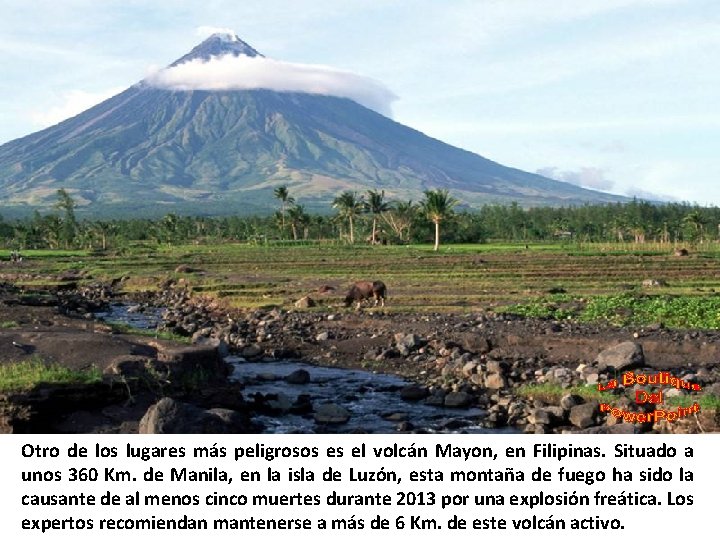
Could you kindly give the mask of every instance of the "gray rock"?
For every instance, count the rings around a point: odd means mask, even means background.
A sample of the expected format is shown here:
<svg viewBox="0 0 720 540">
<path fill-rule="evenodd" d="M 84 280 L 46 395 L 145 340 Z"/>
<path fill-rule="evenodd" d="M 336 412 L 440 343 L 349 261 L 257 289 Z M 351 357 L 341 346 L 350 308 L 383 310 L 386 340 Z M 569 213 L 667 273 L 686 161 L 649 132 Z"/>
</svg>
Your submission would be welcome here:
<svg viewBox="0 0 720 540">
<path fill-rule="evenodd" d="M 427 397 L 429 393 L 428 389 L 426 387 L 417 385 L 409 385 L 404 387 L 400 391 L 400 396 L 402 400 L 409 401 L 418 401 Z"/>
<path fill-rule="evenodd" d="M 570 410 L 568 418 L 571 424 L 580 428 L 586 428 L 594 424 L 599 412 L 598 404 L 595 401 L 573 406 Z"/>
<path fill-rule="evenodd" d="M 567 414 L 567 411 L 560 406 L 549 406 L 545 408 L 548 413 L 558 422 L 564 421 Z"/>
<path fill-rule="evenodd" d="M 415 334 L 410 334 L 396 333 L 394 337 L 396 344 L 400 346 L 403 346 L 412 351 L 419 347 L 424 343 L 423 339 L 419 336 Z"/>
<path fill-rule="evenodd" d="M 205 410 L 195 406 L 177 401 L 171 398 L 165 397 L 155 404 L 151 406 L 140 421 L 138 432 L 142 434 L 182 434 L 241 433 L 247 431 L 247 421 L 240 413 L 226 409 L 215 409 Z"/>
<path fill-rule="evenodd" d="M 616 371 L 621 371 L 631 367 L 641 366 L 644 365 L 644 356 L 642 346 L 634 342 L 624 342 L 609 348 L 601 352 L 596 358 L 597 367 L 601 370 L 613 369 Z"/>
<path fill-rule="evenodd" d="M 351 413 L 346 409 L 336 404 L 322 404 L 316 408 L 314 417 L 317 423 L 326 424 L 340 424 L 345 423 L 350 419 Z"/>
<path fill-rule="evenodd" d="M 510 357 L 509 353 L 505 350 L 501 348 L 496 348 L 498 349 L 493 349 L 487 353 L 488 358 L 500 360 Z"/>
<path fill-rule="evenodd" d="M 241 356 L 248 358 L 255 358 L 259 356 L 263 353 L 263 349 L 257 345 L 251 344 L 242 349 Z"/>
<path fill-rule="evenodd" d="M 469 406 L 473 402 L 473 397 L 469 394 L 465 392 L 460 391 L 458 392 L 451 392 L 446 395 L 444 401 L 444 406 L 451 408 L 464 408 Z"/>
<path fill-rule="evenodd" d="M 325 331 L 318 334 L 317 333 L 316 340 L 320 342 L 323 341 L 327 341 L 330 337 L 330 336 L 329 332 Z"/>
<path fill-rule="evenodd" d="M 208 347 L 212 347 L 216 348 L 221 358 L 226 358 L 229 354 L 229 347 L 226 341 L 222 339 L 215 337 L 198 336 L 198 331 L 193 335 L 193 339 L 192 343 L 196 345 Z"/>
<path fill-rule="evenodd" d="M 197 380 L 198 376 L 202 376 L 207 381 L 214 379 L 223 379 L 230 371 L 230 366 L 222 360 L 217 346 L 204 345 L 188 346 L 182 346 L 172 343 L 154 341 L 150 343 L 157 349 L 157 361 L 153 364 L 158 370 L 169 374 L 172 380 L 177 382 Z"/>
<path fill-rule="evenodd" d="M 200 329 L 193 334 L 191 338 L 191 343 L 195 344 L 205 338 L 210 337 L 212 330 L 210 327 L 206 327 Z"/>
<path fill-rule="evenodd" d="M 571 409 L 575 406 L 579 405 L 584 403 L 584 399 L 580 395 L 574 394 L 566 394 L 561 398 L 560 402 L 560 406 L 564 409 L 569 411 Z"/>
<path fill-rule="evenodd" d="M 415 427 L 411 422 L 407 421 L 401 421 L 396 425 L 395 430 L 398 432 L 408 432 L 414 429 Z"/>
<path fill-rule="evenodd" d="M 462 368 L 462 372 L 465 377 L 469 377 L 473 374 L 474 374 L 478 365 L 478 363 L 474 361 L 470 361 L 466 363 L 465 363 Z"/>
<path fill-rule="evenodd" d="M 548 426 L 553 425 L 557 422 L 557 418 L 552 412 L 545 408 L 540 408 L 532 410 L 528 418 L 528 423 L 535 425 L 546 425 Z"/>
<path fill-rule="evenodd" d="M 720 382 L 716 382 L 708 386 L 703 388 L 704 393 L 707 395 L 716 396 L 716 397 L 720 397 Z"/>
<path fill-rule="evenodd" d="M 394 412 L 392 413 L 385 414 L 381 416 L 384 420 L 396 422 L 406 421 L 409 417 L 408 413 L 402 412 Z"/>
<path fill-rule="evenodd" d="M 294 371 L 287 375 L 284 379 L 287 383 L 292 384 L 296 384 L 300 385 L 302 384 L 306 384 L 310 382 L 310 374 L 307 370 L 303 369 L 299 369 Z"/>
<path fill-rule="evenodd" d="M 508 386 L 507 380 L 503 374 L 499 373 L 489 373 L 485 379 L 485 387 L 489 389 L 500 389 L 504 388 Z"/>
<path fill-rule="evenodd" d="M 470 382 L 479 386 L 483 386 L 485 383 L 485 378 L 483 374 L 479 373 L 475 373 L 470 376 Z"/>
<path fill-rule="evenodd" d="M 465 333 L 462 337 L 461 344 L 465 350 L 480 354 L 486 354 L 492 349 L 491 344 L 487 338 L 476 333 Z"/>
<path fill-rule="evenodd" d="M 426 397 L 424 403 L 428 405 L 440 407 L 444 405 L 445 399 L 445 392 L 436 392 Z"/>
<path fill-rule="evenodd" d="M 504 373 L 508 370 L 508 365 L 505 361 L 489 359 L 486 363 L 485 366 L 488 372 L 495 373 Z"/>
<path fill-rule="evenodd" d="M 266 405 L 270 407 L 272 410 L 274 412 L 282 414 L 286 413 L 292 408 L 293 404 L 286 394 L 280 393 L 269 399 L 266 401 Z"/>
<path fill-rule="evenodd" d="M 317 304 L 316 303 L 312 298 L 308 296 L 304 296 L 298 300 L 294 304 L 296 308 L 305 309 L 313 307 Z"/>
</svg>

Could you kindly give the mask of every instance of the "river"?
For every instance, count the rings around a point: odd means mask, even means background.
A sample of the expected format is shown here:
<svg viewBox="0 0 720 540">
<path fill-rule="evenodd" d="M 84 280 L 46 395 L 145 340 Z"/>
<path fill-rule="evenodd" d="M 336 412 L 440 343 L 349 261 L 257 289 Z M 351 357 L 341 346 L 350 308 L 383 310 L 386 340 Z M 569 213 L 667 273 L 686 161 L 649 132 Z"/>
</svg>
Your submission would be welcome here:
<svg viewBox="0 0 720 540">
<path fill-rule="evenodd" d="M 410 402 L 400 399 L 399 390 L 411 382 L 400 377 L 368 371 L 310 365 L 300 360 L 272 359 L 268 358 L 252 362 L 238 356 L 230 355 L 224 360 L 233 367 L 230 378 L 244 384 L 243 395 L 249 401 L 258 393 L 266 401 L 267 395 L 274 395 L 278 405 L 273 414 L 259 415 L 255 418 L 264 425 L 266 433 L 394 433 L 398 431 L 437 433 L 498 433 L 503 430 L 481 428 L 477 423 L 486 413 L 480 408 L 452 409 L 427 405 L 421 402 Z M 137 328 L 154 329 L 162 317 L 163 309 L 136 306 L 131 304 L 114 304 L 108 311 L 97 313 L 97 317 L 109 322 L 126 324 Z M 309 402 L 313 404 L 331 403 L 347 409 L 350 413 L 349 421 L 340 425 L 325 425 L 316 423 L 313 415 L 296 405 Z M 309 382 L 302 384 L 291 384 L 284 378 L 301 368 L 309 373 Z M 299 411 L 295 415 L 287 410 Z"/>
</svg>

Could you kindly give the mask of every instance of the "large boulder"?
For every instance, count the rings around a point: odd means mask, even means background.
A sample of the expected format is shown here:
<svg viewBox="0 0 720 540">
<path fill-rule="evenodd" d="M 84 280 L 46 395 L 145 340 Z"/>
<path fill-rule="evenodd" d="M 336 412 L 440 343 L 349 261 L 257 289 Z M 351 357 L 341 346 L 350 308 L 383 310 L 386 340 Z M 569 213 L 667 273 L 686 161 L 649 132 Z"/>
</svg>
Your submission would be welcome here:
<svg viewBox="0 0 720 540">
<path fill-rule="evenodd" d="M 157 370 L 165 373 L 170 381 L 175 383 L 186 384 L 196 383 L 200 381 L 209 382 L 214 380 L 223 381 L 231 371 L 231 366 L 223 361 L 218 346 L 209 345 L 184 346 L 173 343 L 154 341 L 153 345 L 157 351 Z"/>
<path fill-rule="evenodd" d="M 317 407 L 315 411 L 315 422 L 323 424 L 341 424 L 346 423 L 350 419 L 351 413 L 343 407 L 336 404 L 322 404 Z"/>
<path fill-rule="evenodd" d="M 419 335 L 412 333 L 408 334 L 400 333 L 395 333 L 394 338 L 396 345 L 405 347 L 410 351 L 412 351 L 423 345 L 425 341 Z"/>
<path fill-rule="evenodd" d="M 248 432 L 249 423 L 245 417 L 238 412 L 227 409 L 215 409 L 205 410 L 190 404 L 180 402 L 166 396 L 148 409 L 140 422 L 138 432 L 142 434 L 208 434 L 243 433 Z"/>
<path fill-rule="evenodd" d="M 300 385 L 309 383 L 311 378 L 310 374 L 307 370 L 303 369 L 298 369 L 285 376 L 284 379 L 288 384 L 295 384 Z"/>
<path fill-rule="evenodd" d="M 429 391 L 426 387 L 418 385 L 412 384 L 402 388 L 400 391 L 400 397 L 405 401 L 417 401 L 421 400 L 425 398 L 429 395 Z"/>
<path fill-rule="evenodd" d="M 599 407 L 598 403 L 594 401 L 573 406 L 570 409 L 568 418 L 571 424 L 580 428 L 586 428 L 595 424 L 599 413 Z"/>
<path fill-rule="evenodd" d="M 203 347 L 216 348 L 219 354 L 223 359 L 229 355 L 229 347 L 227 342 L 223 339 L 216 337 L 200 335 L 197 331 L 192 337 L 191 342 L 195 345 Z"/>
<path fill-rule="evenodd" d="M 643 366 L 645 362 L 642 346 L 638 343 L 628 341 L 619 344 L 602 351 L 596 358 L 597 367 L 601 370 L 610 370 L 621 371 L 633 367 Z"/>
<path fill-rule="evenodd" d="M 450 408 L 463 408 L 467 407 L 471 405 L 473 401 L 473 396 L 463 391 L 457 392 L 451 392 L 446 395 L 444 402 L 444 406 Z"/>
</svg>

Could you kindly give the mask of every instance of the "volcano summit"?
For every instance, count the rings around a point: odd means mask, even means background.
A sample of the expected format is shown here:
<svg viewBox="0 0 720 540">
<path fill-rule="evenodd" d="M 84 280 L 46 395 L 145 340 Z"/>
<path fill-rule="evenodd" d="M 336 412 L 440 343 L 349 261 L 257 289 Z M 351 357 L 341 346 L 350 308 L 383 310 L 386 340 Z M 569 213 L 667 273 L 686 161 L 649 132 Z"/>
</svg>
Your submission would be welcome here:
<svg viewBox="0 0 720 540">
<path fill-rule="evenodd" d="M 113 97 L 57 125 L 0 146 L 0 191 L 5 211 L 16 213 L 55 204 L 57 189 L 64 188 L 78 202 L 78 210 L 93 214 L 156 215 L 171 212 L 215 215 L 263 213 L 275 208 L 274 188 L 285 183 L 295 198 L 310 209 L 329 209 L 329 203 L 343 190 L 384 189 L 389 198 L 419 200 L 426 189 L 444 188 L 468 206 L 516 201 L 525 206 L 612 202 L 624 199 L 504 166 L 467 151 L 446 144 L 381 115 L 395 96 L 374 80 L 326 67 L 282 62 L 268 59 L 233 34 L 215 34 L 166 68 Z"/>
</svg>

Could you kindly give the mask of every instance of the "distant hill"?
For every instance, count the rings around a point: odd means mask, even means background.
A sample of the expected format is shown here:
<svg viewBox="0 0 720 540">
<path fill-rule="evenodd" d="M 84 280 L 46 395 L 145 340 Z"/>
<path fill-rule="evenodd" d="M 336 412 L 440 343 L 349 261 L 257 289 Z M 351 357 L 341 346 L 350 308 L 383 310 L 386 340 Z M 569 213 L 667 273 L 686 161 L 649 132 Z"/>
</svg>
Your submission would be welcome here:
<svg viewBox="0 0 720 540">
<path fill-rule="evenodd" d="M 345 98 L 268 90 L 180 91 L 155 88 L 143 81 L 98 105 L 62 123 L 0 146 L 0 215 L 55 204 L 57 189 L 65 188 L 87 213 L 109 215 L 159 215 L 170 212 L 217 215 L 263 213 L 277 208 L 272 189 L 285 183 L 296 200 L 312 210 L 325 209 L 342 190 L 384 189 L 388 198 L 421 200 L 424 189 L 445 188 L 468 206 L 516 201 L 524 206 L 616 202 L 625 198 L 583 188 L 504 166 L 427 136 Z M 171 65 L 228 54 L 255 56 L 259 53 L 235 36 L 214 35 Z"/>
</svg>

